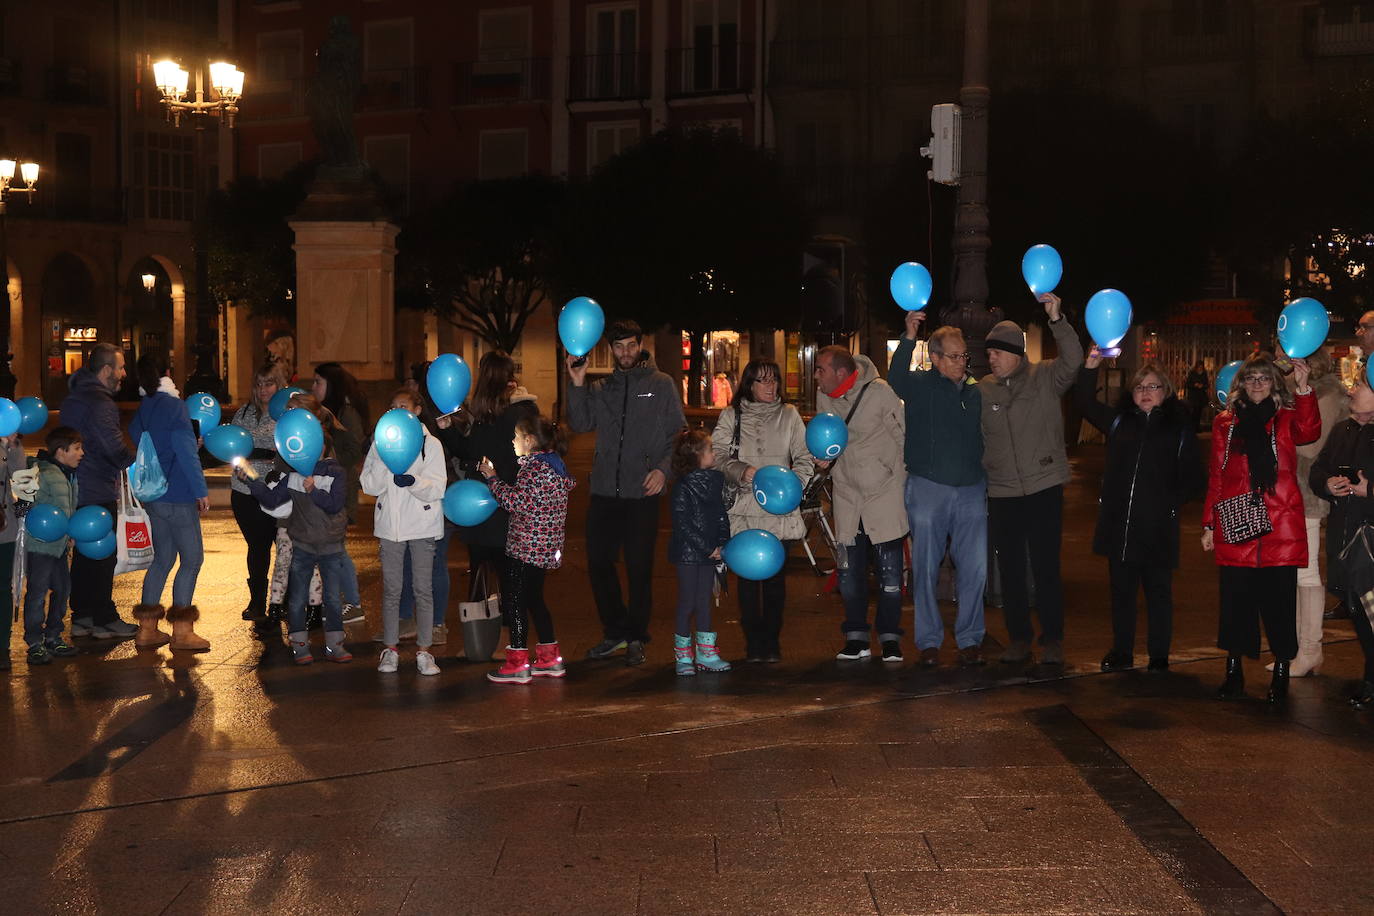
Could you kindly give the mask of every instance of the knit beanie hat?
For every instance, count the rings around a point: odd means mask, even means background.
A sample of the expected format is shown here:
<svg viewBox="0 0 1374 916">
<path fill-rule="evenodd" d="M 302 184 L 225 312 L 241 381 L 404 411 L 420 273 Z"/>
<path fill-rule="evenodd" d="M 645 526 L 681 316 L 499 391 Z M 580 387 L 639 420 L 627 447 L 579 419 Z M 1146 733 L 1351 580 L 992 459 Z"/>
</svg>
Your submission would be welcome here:
<svg viewBox="0 0 1374 916">
<path fill-rule="evenodd" d="M 996 324 L 988 333 L 985 339 L 985 348 L 990 349 L 999 349 L 1021 357 L 1025 355 L 1025 335 L 1023 331 L 1015 322 L 1006 319 Z"/>
</svg>

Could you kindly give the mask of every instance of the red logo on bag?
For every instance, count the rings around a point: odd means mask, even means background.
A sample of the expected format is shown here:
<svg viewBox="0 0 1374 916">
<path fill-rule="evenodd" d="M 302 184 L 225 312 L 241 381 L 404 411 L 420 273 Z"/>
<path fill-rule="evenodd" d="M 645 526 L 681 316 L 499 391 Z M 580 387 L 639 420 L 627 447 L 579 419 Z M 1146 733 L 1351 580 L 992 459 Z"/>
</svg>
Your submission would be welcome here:
<svg viewBox="0 0 1374 916">
<path fill-rule="evenodd" d="M 129 549 L 137 549 L 150 546 L 150 534 L 146 525 L 142 523 L 130 523 L 126 525 L 126 543 Z"/>
</svg>

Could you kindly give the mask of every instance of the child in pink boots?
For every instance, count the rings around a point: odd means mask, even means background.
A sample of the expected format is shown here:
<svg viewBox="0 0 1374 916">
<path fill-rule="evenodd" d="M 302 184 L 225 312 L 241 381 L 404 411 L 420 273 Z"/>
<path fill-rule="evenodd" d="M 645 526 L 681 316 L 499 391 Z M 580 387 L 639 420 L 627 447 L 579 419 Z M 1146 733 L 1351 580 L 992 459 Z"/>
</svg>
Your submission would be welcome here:
<svg viewBox="0 0 1374 916">
<path fill-rule="evenodd" d="M 503 589 L 506 600 L 505 621 L 510 637 L 504 664 L 486 677 L 497 684 L 528 684 L 533 677 L 563 677 L 566 673 L 543 594 L 545 573 L 561 564 L 569 492 L 576 485 L 562 460 L 568 448 L 563 429 L 544 417 L 533 416 L 519 420 L 512 443 L 521 466 L 514 484 L 507 484 L 497 477 L 491 463 L 484 459 L 478 467 L 499 504 L 511 514 L 506 549 L 508 561 Z M 540 641 L 535 647 L 535 658 L 531 665 L 527 643 L 527 616 L 532 619 Z"/>
</svg>

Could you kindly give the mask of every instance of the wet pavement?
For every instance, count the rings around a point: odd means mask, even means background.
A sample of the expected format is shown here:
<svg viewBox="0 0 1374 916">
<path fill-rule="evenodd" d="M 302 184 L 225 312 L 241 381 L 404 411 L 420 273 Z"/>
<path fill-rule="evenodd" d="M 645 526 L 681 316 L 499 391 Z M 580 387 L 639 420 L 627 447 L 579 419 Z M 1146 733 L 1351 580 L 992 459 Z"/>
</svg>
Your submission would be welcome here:
<svg viewBox="0 0 1374 916">
<path fill-rule="evenodd" d="M 575 490 L 566 566 L 549 579 L 549 595 L 570 673 L 566 680 L 513 687 L 486 683 L 487 664 L 466 663 L 455 615 L 439 678 L 419 678 L 405 649 L 399 675 L 376 673 L 379 584 L 374 540 L 351 539 L 369 616 L 349 665 L 294 666 L 282 645 L 258 642 L 238 616 L 244 602 L 242 548 L 222 489 L 206 525 L 207 558 L 196 597 L 213 650 L 200 656 L 82 640 L 83 655 L 29 672 L 15 637 L 0 755 L 0 852 L 8 913 L 885 913 L 1353 913 L 1374 911 L 1374 724 L 1344 705 L 1361 660 L 1348 623 L 1329 622 L 1323 675 L 1294 682 L 1286 710 L 1265 705 L 1262 663 L 1247 663 L 1250 699 L 1223 703 L 1210 698 L 1223 666 L 1214 645 L 1216 578 L 1209 556 L 1188 548 L 1178 578 L 1173 667 L 1168 674 L 1098 672 L 1109 638 L 1104 562 L 1089 552 L 1100 449 L 1078 448 L 1066 503 L 1064 562 L 1068 614 L 1065 668 L 954 668 L 951 641 L 936 671 L 905 665 L 838 661 L 840 602 L 799 558 L 790 570 L 782 663 L 677 679 L 671 666 L 672 567 L 658 564 L 654 637 L 645 667 L 580 660 L 600 635 L 586 582 L 581 520 L 588 493 Z M 728 600 L 717 617 L 724 656 L 736 659 L 743 644 Z M 570 463 L 584 482 L 591 441 L 580 439 Z M 989 653 L 1006 638 L 999 612 L 989 609 Z M 122 608 L 133 606 L 138 575 L 118 581 Z M 465 553 L 455 546 L 449 564 L 459 573 Z"/>
</svg>

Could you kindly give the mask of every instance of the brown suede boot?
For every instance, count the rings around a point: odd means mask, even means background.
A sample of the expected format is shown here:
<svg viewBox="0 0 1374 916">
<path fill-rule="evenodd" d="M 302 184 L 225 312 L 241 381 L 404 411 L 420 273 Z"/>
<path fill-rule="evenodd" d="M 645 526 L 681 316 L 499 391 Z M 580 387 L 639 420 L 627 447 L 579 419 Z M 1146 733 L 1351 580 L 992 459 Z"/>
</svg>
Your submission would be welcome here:
<svg viewBox="0 0 1374 916">
<path fill-rule="evenodd" d="M 167 619 L 172 625 L 171 649 L 178 650 L 200 652 L 209 650 L 210 642 L 194 632 L 194 624 L 199 618 L 198 608 L 192 604 L 187 606 L 172 606 L 167 613 Z"/>
<path fill-rule="evenodd" d="M 164 616 L 164 608 L 160 605 L 139 604 L 133 608 L 132 613 L 139 627 L 138 631 L 135 637 L 135 644 L 137 648 L 156 648 L 169 642 L 172 637 L 160 629 L 159 622 Z"/>
</svg>

